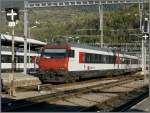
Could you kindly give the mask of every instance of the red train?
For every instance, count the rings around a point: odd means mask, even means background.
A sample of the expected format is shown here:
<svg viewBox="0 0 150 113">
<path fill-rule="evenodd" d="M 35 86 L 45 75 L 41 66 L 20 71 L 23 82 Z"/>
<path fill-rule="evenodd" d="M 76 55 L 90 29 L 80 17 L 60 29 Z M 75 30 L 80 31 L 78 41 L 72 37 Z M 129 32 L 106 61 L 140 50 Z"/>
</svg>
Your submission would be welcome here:
<svg viewBox="0 0 150 113">
<path fill-rule="evenodd" d="M 44 82 L 65 82 L 74 81 L 85 78 L 90 78 L 94 77 L 105 76 L 114 74 L 115 75 L 123 73 L 131 72 L 136 71 L 141 69 L 140 65 L 140 61 L 138 57 L 134 56 L 128 55 L 123 54 L 116 50 L 112 49 L 101 48 L 88 46 L 76 44 L 53 44 L 51 45 L 47 45 L 41 49 L 41 56 L 36 59 L 38 67 L 39 65 L 38 71 L 38 75 L 40 79 Z"/>
</svg>

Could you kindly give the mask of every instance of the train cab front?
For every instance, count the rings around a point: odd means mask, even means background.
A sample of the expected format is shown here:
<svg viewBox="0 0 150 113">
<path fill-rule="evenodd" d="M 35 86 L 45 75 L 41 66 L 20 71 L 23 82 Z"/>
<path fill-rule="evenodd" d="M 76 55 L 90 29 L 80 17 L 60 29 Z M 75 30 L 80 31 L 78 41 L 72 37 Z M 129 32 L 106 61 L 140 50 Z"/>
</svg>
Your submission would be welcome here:
<svg viewBox="0 0 150 113">
<path fill-rule="evenodd" d="M 38 74 L 40 79 L 44 82 L 64 82 L 66 79 L 66 77 L 68 74 L 67 75 L 68 71 L 68 64 L 70 55 L 72 55 L 74 51 L 72 50 L 67 46 L 59 46 L 61 45 L 57 46 L 48 45 L 42 49 L 40 58 L 39 58 L 37 63 L 39 67 L 39 74 Z"/>
<path fill-rule="evenodd" d="M 45 71 L 53 71 L 57 72 L 60 71 L 68 71 L 68 69 L 69 55 L 71 50 L 66 46 L 46 46 L 46 47 L 42 49 L 41 56 L 38 62 L 39 68 L 40 70 Z"/>
</svg>

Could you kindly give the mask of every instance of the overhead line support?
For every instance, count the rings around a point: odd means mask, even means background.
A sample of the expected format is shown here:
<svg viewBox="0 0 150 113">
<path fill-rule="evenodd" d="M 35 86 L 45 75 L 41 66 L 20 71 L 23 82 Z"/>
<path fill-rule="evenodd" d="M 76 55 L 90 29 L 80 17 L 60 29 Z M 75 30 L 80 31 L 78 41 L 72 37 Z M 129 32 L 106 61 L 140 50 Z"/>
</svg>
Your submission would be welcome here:
<svg viewBox="0 0 150 113">
<path fill-rule="evenodd" d="M 24 2 L 24 73 L 26 76 L 27 72 L 27 44 L 28 30 L 28 1 L 26 0 Z"/>
</svg>

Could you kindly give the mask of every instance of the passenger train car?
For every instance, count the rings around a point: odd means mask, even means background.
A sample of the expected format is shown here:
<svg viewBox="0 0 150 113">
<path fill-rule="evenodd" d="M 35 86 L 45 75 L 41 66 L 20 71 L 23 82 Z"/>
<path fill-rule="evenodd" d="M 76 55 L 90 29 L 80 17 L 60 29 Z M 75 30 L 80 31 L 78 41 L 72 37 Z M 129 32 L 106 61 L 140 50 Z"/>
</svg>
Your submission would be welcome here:
<svg viewBox="0 0 150 113">
<path fill-rule="evenodd" d="M 1 60 L 2 72 L 10 72 L 12 68 L 12 58 L 11 60 L 12 56 L 12 53 L 10 49 L 11 48 L 7 48 L 7 51 L 5 47 L 5 51 L 1 51 Z M 23 51 L 18 51 L 16 52 L 15 53 L 15 71 L 22 71 L 24 67 L 24 55 Z M 29 60 L 32 59 L 33 56 L 39 56 L 39 54 L 32 52 L 29 54 L 28 52 L 27 57 L 27 65 L 28 69 L 30 69 L 37 68 L 38 66 L 31 62 L 33 61 Z"/>
<path fill-rule="evenodd" d="M 12 36 L 4 34 L 2 34 L 0 35 L 1 41 L 1 45 L 2 45 L 1 49 L 0 53 L 1 51 L 1 62 L 2 72 L 10 72 L 12 68 L 12 51 L 11 53 L 12 49 L 11 47 L 12 45 Z M 46 45 L 46 43 L 33 39 L 27 39 L 27 44 L 28 48 L 27 53 L 28 51 L 27 56 L 27 68 L 29 69 L 38 68 L 38 66 L 31 61 L 33 60 L 31 60 L 33 56 L 39 56 L 38 50 L 45 45 Z M 22 37 L 14 36 L 15 53 L 15 71 L 23 71 L 24 65 L 24 48 L 23 50 L 24 44 L 24 38 Z"/>
<path fill-rule="evenodd" d="M 119 74 L 124 73 L 137 71 L 141 69 L 140 66 L 140 60 L 135 56 L 126 55 L 118 52 L 118 50 L 101 48 L 88 46 L 76 44 L 55 44 L 51 45 L 47 45 L 41 49 L 41 56 L 37 58 L 37 63 L 39 67 L 38 74 L 39 78 L 44 82 L 65 82 L 78 80 L 80 79 L 93 77 L 104 76 L 112 74 Z"/>
</svg>

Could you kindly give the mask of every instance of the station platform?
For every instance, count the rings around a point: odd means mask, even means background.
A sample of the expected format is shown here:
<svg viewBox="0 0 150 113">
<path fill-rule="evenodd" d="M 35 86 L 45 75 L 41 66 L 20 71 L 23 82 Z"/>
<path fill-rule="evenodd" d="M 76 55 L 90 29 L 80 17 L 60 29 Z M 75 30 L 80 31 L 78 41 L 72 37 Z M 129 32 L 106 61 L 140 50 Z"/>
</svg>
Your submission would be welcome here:
<svg viewBox="0 0 150 113">
<path fill-rule="evenodd" d="M 150 97 L 146 98 L 134 106 L 129 109 L 128 112 L 149 112 L 150 111 L 149 107 L 150 103 Z"/>
<path fill-rule="evenodd" d="M 36 77 L 26 74 L 28 75 L 24 75 L 23 73 L 14 73 L 14 86 L 17 87 L 22 87 L 36 85 L 41 84 L 41 82 L 38 77 Z M 7 88 L 8 87 L 10 82 L 9 83 L 10 79 L 10 75 L 11 76 L 13 75 L 10 73 L 2 73 L 1 79 L 2 79 L 3 86 Z"/>
</svg>

